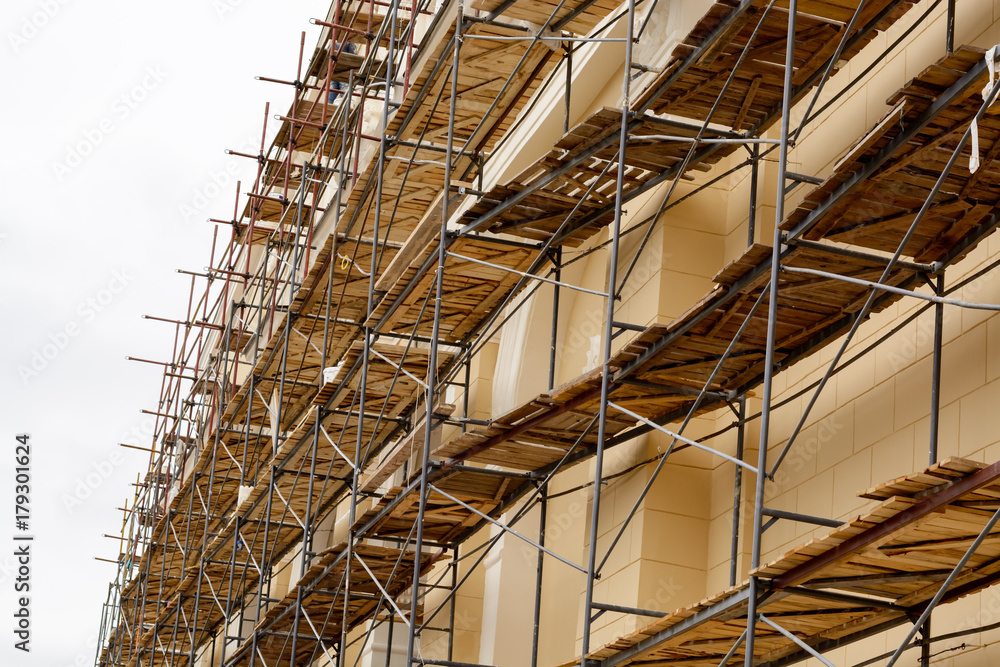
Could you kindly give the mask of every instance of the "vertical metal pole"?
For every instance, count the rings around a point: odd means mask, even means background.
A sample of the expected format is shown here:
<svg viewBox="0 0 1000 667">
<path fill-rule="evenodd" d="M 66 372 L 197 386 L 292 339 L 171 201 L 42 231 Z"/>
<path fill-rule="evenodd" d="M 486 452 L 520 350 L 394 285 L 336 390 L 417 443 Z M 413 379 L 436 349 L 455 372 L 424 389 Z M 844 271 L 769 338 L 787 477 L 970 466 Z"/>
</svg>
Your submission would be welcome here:
<svg viewBox="0 0 1000 667">
<path fill-rule="evenodd" d="M 352 98 L 355 82 L 353 69 L 348 73 L 348 84 L 346 94 L 342 96 L 343 122 L 341 138 L 341 147 L 338 157 L 338 164 L 339 178 L 335 200 L 335 216 L 339 219 L 342 212 L 343 198 L 349 159 L 355 146 L 354 142 L 349 141 L 349 134 Z M 356 167 L 352 167 L 351 174 L 351 183 L 353 184 Z M 331 273 L 334 266 L 331 262 Z"/>
<path fill-rule="evenodd" d="M 947 9 L 946 42 L 946 53 L 949 54 L 954 51 L 954 34 L 955 22 L 956 4 L 955 0 L 948 0 Z"/>
<path fill-rule="evenodd" d="M 296 586 L 296 597 L 294 617 L 292 629 L 291 649 L 288 665 L 294 665 L 298 663 L 297 654 L 298 625 L 300 621 L 300 617 L 302 606 L 303 588 L 300 586 Z M 345 623 L 346 625 L 346 616 Z"/>
<path fill-rule="evenodd" d="M 469 395 L 471 384 L 471 357 L 466 359 L 464 371 L 464 389 L 462 398 L 463 402 L 463 408 L 462 415 L 464 420 L 465 420 L 469 419 Z M 460 432 L 465 433 L 467 430 L 468 423 L 463 421 Z"/>
<path fill-rule="evenodd" d="M 759 566 L 761 553 L 762 513 L 765 487 L 774 364 L 775 341 L 778 305 L 779 266 L 781 254 L 781 235 L 780 224 L 784 216 L 784 189 L 786 178 L 792 79 L 794 63 L 795 30 L 797 11 L 797 0 L 790 0 L 789 5 L 783 92 L 777 187 L 773 236 L 770 283 L 768 299 L 768 324 L 758 453 L 757 478 L 754 507 L 751 561 L 750 566 L 751 571 Z M 757 577 L 751 577 L 747 621 L 747 633 L 745 643 L 745 667 L 754 667 L 755 629 L 757 618 L 757 597 L 761 591 Z"/>
<path fill-rule="evenodd" d="M 573 50 L 572 43 L 564 45 L 565 53 L 564 57 L 566 65 L 565 96 L 564 134 L 568 133 L 570 120 L 571 106 L 572 70 L 572 56 Z"/>
<path fill-rule="evenodd" d="M 625 163 L 625 153 L 628 137 L 628 117 L 630 106 L 630 81 L 635 13 L 635 0 L 629 0 L 628 6 L 623 85 L 622 114 L 619 141 L 615 207 L 609 263 L 609 274 L 602 368 L 601 398 L 599 406 L 598 434 L 595 456 L 595 467 L 588 556 L 582 640 L 581 667 L 587 667 L 592 620 L 592 611 L 594 600 L 594 583 L 596 576 L 597 552 L 603 461 L 607 422 L 607 407 L 610 390 L 610 374 L 609 361 L 612 354 L 612 342 L 618 262 L 618 256 L 621 228 Z"/>
<path fill-rule="evenodd" d="M 731 547 L 730 579 L 728 585 L 732 586 L 736 585 L 740 525 L 740 510 L 742 495 L 742 467 L 737 465 L 735 470 L 732 538 Z M 743 394 L 739 399 L 739 405 L 736 458 L 742 461 L 744 453 L 746 424 L 746 398 Z"/>
<path fill-rule="evenodd" d="M 749 211 L 748 230 L 748 238 L 747 243 L 748 247 L 753 245 L 755 241 L 756 229 L 757 197 L 759 178 L 759 173 L 760 153 L 759 144 L 754 143 L 751 148 L 752 158 L 751 169 L 751 181 Z"/>
<path fill-rule="evenodd" d="M 931 619 L 930 615 L 921 627 L 920 633 L 922 642 L 921 649 L 920 663 L 921 667 L 929 667 L 931 656 L 931 646 L 930 642 L 931 634 Z"/>
<path fill-rule="evenodd" d="M 216 466 L 218 459 L 218 447 L 220 439 L 220 429 L 216 428 L 214 434 L 211 457 L 208 472 L 207 498 L 200 498 L 205 517 L 206 527 L 211 521 L 212 491 L 214 487 Z M 198 563 L 198 578 L 192 624 L 197 630 L 200 607 L 200 598 L 202 586 L 202 580 L 205 576 L 206 562 L 204 554 L 208 544 L 209 530 L 202 530 L 202 537 L 201 556 Z M 198 473 L 192 473 L 192 493 L 196 487 Z M 214 663 L 215 639 L 215 634 L 212 634 L 212 654 Z M 222 410 L 220 406 L 220 423 Z"/>
<path fill-rule="evenodd" d="M 557 348 L 558 326 L 560 298 L 560 287 L 558 283 L 561 279 L 562 248 L 556 248 L 554 255 L 555 271 L 554 278 L 557 282 L 553 287 L 553 302 L 551 332 L 548 386 L 549 390 L 553 389 L 555 385 L 555 371 Z"/>
<path fill-rule="evenodd" d="M 386 59 L 385 86 L 382 113 L 382 132 L 379 147 L 375 208 L 372 236 L 371 259 L 366 310 L 368 315 L 373 313 L 375 285 L 378 276 L 380 228 L 384 182 L 384 170 L 388 141 L 385 130 L 388 123 L 393 86 L 395 48 L 395 29 L 399 0 L 393 0 L 387 16 L 392 28 Z M 364 423 L 369 363 L 374 332 L 366 326 L 361 332 L 364 337 L 362 372 L 359 385 L 357 426 L 349 510 L 349 526 L 353 527 L 356 519 L 360 470 L 362 466 L 361 458 L 364 442 Z M 350 610 L 351 584 L 351 572 L 353 567 L 354 549 L 357 537 L 353 529 L 349 533 L 345 560 L 344 605 L 340 649 L 338 653 L 338 663 L 344 664 L 347 641 L 347 621 Z M 373 5 L 370 5 L 368 22 L 371 27 Z M 361 121 L 359 117 L 359 135 Z"/>
<path fill-rule="evenodd" d="M 933 465 L 938 462 L 940 394 L 944 306 L 942 303 L 936 303 L 934 309 L 934 332 L 932 366 L 930 423 L 929 434 L 929 464 Z M 935 289 L 936 294 L 940 296 L 944 294 L 944 278 L 943 274 L 937 277 Z"/>
<path fill-rule="evenodd" d="M 540 632 L 541 600 L 543 576 L 544 554 L 543 550 L 538 550 L 536 572 L 536 587 L 534 607 L 534 617 L 532 641 L 532 652 L 531 667 L 538 667 L 538 652 Z M 546 495 L 547 485 L 543 485 L 539 492 L 539 505 L 540 509 L 538 542 L 541 546 L 545 547 L 545 532 L 547 513 L 547 499 Z"/>
<path fill-rule="evenodd" d="M 454 640 L 456 616 L 457 595 L 454 592 L 458 586 L 458 572 L 459 566 L 458 547 L 455 547 L 452 552 L 452 562 L 450 563 L 451 575 L 451 589 L 452 593 L 449 605 L 449 628 L 447 658 L 448 661 L 453 661 L 454 657 Z"/>
<path fill-rule="evenodd" d="M 265 519 L 263 541 L 261 552 L 261 566 L 262 574 L 258 588 L 258 595 L 256 620 L 259 621 L 262 617 L 263 606 L 262 602 L 265 592 L 265 580 L 264 573 L 270 572 L 272 566 L 268 554 L 268 548 L 270 541 L 270 530 L 273 502 L 273 493 L 275 486 L 275 470 L 272 466 L 269 470 L 268 493 L 265 505 Z M 257 649 L 258 633 L 254 630 L 251 642 L 251 665 L 255 660 Z M 268 595 L 269 593 L 269 581 L 268 577 Z"/>
<path fill-rule="evenodd" d="M 390 609 L 388 616 L 388 626 L 385 659 L 385 663 L 384 667 L 391 667 L 393 636 L 394 625 L 395 618 Z"/>
<path fill-rule="evenodd" d="M 432 413 L 437 379 L 438 354 L 443 293 L 443 281 L 445 261 L 455 133 L 455 120 L 463 24 L 463 0 L 459 0 L 456 9 L 456 26 L 451 77 L 451 91 L 449 103 L 449 115 L 445 161 L 444 188 L 438 245 L 438 264 L 435 285 L 435 301 L 425 407 L 425 434 L 421 459 L 420 490 L 414 556 L 414 568 L 409 620 L 410 626 L 407 641 L 406 667 L 413 665 L 416 652 L 416 620 L 418 615 L 424 521 L 428 491 L 428 480 L 430 457 L 430 447 L 433 429 Z"/>
<path fill-rule="evenodd" d="M 352 593 L 351 578 L 353 563 L 356 534 L 353 528 L 356 520 L 358 497 L 360 460 L 363 446 L 363 429 L 366 404 L 367 380 L 372 336 L 370 328 L 366 327 L 361 330 L 364 337 L 362 368 L 357 401 L 358 406 L 357 427 L 351 487 L 351 494 L 348 512 L 348 524 L 349 528 L 345 559 L 343 595 L 343 620 L 341 627 L 341 642 L 337 657 L 339 667 L 346 664 L 345 648 L 348 643 L 348 620 L 350 613 L 350 601 Z M 375 264 L 378 250 L 377 235 L 378 225 L 376 216 L 374 241 L 372 245 L 372 264 Z M 368 299 L 368 314 L 372 311 L 372 294 L 375 272 L 373 267 L 371 276 Z M 345 421 L 345 429 L 349 419 L 349 415 Z"/>
<path fill-rule="evenodd" d="M 309 475 L 305 513 L 303 519 L 304 528 L 302 542 L 302 557 L 300 570 L 303 575 L 308 571 L 313 553 L 311 549 L 314 537 L 312 522 L 313 498 L 315 487 L 316 465 L 321 420 L 321 408 L 316 405 L 316 418 L 313 441 L 310 453 L 310 462 Z"/>
</svg>

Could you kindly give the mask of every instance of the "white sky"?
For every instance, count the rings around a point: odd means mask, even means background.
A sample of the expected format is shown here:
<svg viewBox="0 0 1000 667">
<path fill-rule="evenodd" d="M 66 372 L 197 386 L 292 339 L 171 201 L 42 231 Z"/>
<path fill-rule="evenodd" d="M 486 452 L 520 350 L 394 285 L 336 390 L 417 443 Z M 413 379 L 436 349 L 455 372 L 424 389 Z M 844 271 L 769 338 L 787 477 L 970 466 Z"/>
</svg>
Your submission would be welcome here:
<svg viewBox="0 0 1000 667">
<path fill-rule="evenodd" d="M 205 217 L 231 218 L 236 183 L 225 171 L 238 168 L 244 183 L 252 183 L 256 163 L 222 153 L 227 148 L 257 151 L 265 100 L 272 102 L 271 114 L 288 112 L 291 88 L 253 80 L 255 75 L 294 80 L 300 33 L 305 29 L 307 60 L 319 33 L 307 19 L 324 17 L 329 1 L 311 0 L 271 3 L 260 0 L 176 0 L 166 3 L 105 0 L 4 0 L 0 14 L 0 127 L 6 128 L 0 160 L 0 272 L 3 352 L 0 384 L 0 502 L 0 586 L 0 664 L 12 667 L 92 665 L 101 607 L 116 566 L 93 558 L 116 558 L 119 544 L 102 534 L 119 534 L 123 504 L 148 455 L 118 446 L 121 441 L 149 443 L 148 436 L 136 437 L 148 419 L 140 409 L 155 409 L 160 383 L 160 368 L 125 360 L 126 355 L 164 361 L 170 356 L 174 325 L 140 319 L 143 314 L 184 319 L 190 277 L 175 273 L 176 268 L 199 270 L 208 263 L 213 226 Z M 32 483 L 30 533 L 35 536 L 31 576 L 32 652 L 14 651 L 13 619 L 14 451 L 16 433 L 32 434 Z M 226 182 L 220 195 L 212 178 Z"/>
</svg>

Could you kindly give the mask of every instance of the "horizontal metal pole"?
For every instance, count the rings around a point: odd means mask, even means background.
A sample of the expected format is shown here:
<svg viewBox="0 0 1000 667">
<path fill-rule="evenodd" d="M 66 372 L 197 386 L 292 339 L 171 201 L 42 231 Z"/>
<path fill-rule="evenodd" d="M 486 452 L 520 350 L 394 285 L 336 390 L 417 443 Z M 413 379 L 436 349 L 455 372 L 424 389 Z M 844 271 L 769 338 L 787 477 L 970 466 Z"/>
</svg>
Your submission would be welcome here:
<svg viewBox="0 0 1000 667">
<path fill-rule="evenodd" d="M 663 433 L 697 448 L 720 457 L 737 465 L 741 466 L 754 473 L 758 473 L 758 469 L 752 465 L 721 452 L 696 441 L 685 437 L 671 431 L 658 424 L 614 403 L 609 401 L 608 406 L 613 408 L 630 416 Z"/>
<path fill-rule="evenodd" d="M 485 261 L 454 253 L 449 251 L 445 254 L 454 258 L 482 265 L 488 267 L 512 273 L 558 286 L 563 287 L 606 298 L 608 297 L 608 293 L 588 289 L 570 284 L 523 272 L 507 267 L 490 263 Z"/>
<path fill-rule="evenodd" d="M 461 37 L 464 39 L 476 39 L 492 41 L 548 41 L 561 43 L 566 42 L 584 43 L 589 42 L 625 42 L 626 38 L 585 38 L 565 36 L 555 37 L 545 37 L 538 35 L 527 35 L 523 37 L 479 35 L 475 34 L 466 34 Z"/>
<path fill-rule="evenodd" d="M 907 613 L 907 609 L 888 601 L 873 597 L 863 597 L 858 595 L 827 590 L 822 590 L 800 586 L 795 586 L 784 589 L 800 596 L 846 604 L 851 604 L 863 609 L 868 608 L 873 608 L 897 611 L 901 613 Z"/>
<path fill-rule="evenodd" d="M 626 385 L 667 392 L 673 392 L 688 396 L 694 396 L 699 397 L 706 396 L 722 400 L 729 400 L 731 397 L 729 393 L 717 392 L 697 389 L 690 387 L 675 385 L 667 385 L 630 378 L 625 378 L 620 381 L 621 385 Z"/>
<path fill-rule="evenodd" d="M 789 245 L 816 250 L 835 255 L 875 262 L 883 266 L 888 265 L 891 258 L 878 255 L 873 253 L 861 251 L 854 249 L 831 245 L 820 242 L 801 239 L 794 239 Z M 926 264 L 897 259 L 894 266 L 924 273 L 936 273 L 941 269 L 933 264 Z"/>
<path fill-rule="evenodd" d="M 453 472 L 464 471 L 473 474 L 478 474 L 490 476 L 497 476 L 506 478 L 523 479 L 530 480 L 543 478 L 544 475 L 534 472 L 519 472 L 497 469 L 483 468 L 468 466 L 461 464 L 456 464 L 448 467 Z M 442 467 L 442 463 L 433 461 L 430 464 L 432 469 Z"/>
<path fill-rule="evenodd" d="M 483 665 L 476 663 L 468 663 L 445 660 L 438 660 L 426 658 L 414 658 L 414 663 L 424 665 L 436 665 L 446 667 L 494 667 L 489 665 Z"/>
<path fill-rule="evenodd" d="M 763 515 L 781 519 L 785 519 L 824 526 L 837 528 L 843 525 L 843 522 L 835 520 L 787 511 L 769 508 L 762 508 Z"/>
<path fill-rule="evenodd" d="M 820 185 L 825 181 L 821 178 L 795 172 L 786 171 L 786 178 L 789 180 L 817 185 Z"/>
<path fill-rule="evenodd" d="M 670 135 L 640 135 L 629 137 L 629 141 L 635 143 L 646 141 L 669 141 L 689 143 L 710 144 L 764 144 L 775 145 L 781 143 L 777 140 L 755 138 L 701 138 Z"/>
<path fill-rule="evenodd" d="M 987 304 L 963 301 L 934 295 L 930 295 L 873 281 L 860 279 L 820 270 L 782 266 L 781 271 L 828 278 L 868 287 L 900 295 L 907 296 L 937 303 L 971 309 L 993 311 L 1000 311 L 1000 304 Z"/>
<path fill-rule="evenodd" d="M 599 603 L 593 603 L 591 607 L 603 611 L 630 614 L 643 616 L 656 617 L 658 618 L 667 615 L 667 612 L 648 610 L 640 608 Z"/>
</svg>

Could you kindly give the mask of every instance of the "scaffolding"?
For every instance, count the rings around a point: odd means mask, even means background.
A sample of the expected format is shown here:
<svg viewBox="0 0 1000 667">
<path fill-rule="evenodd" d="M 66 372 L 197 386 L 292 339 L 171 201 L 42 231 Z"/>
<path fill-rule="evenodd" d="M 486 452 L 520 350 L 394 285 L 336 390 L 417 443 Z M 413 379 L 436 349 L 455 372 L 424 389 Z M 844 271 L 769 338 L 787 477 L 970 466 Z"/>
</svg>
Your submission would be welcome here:
<svg viewBox="0 0 1000 667">
<path fill-rule="evenodd" d="M 827 107 L 859 85 L 872 66 L 832 91 L 831 76 L 894 25 L 894 39 L 873 62 L 884 62 L 942 0 L 720 0 L 673 50 L 646 63 L 633 60 L 634 47 L 650 41 L 657 0 L 445 0 L 334 0 L 307 63 L 304 32 L 294 80 L 260 77 L 293 92 L 275 139 L 267 146 L 268 106 L 258 155 L 233 152 L 258 164 L 252 188 L 238 188 L 232 219 L 218 219 L 207 270 L 192 272 L 185 318 L 149 317 L 175 326 L 174 346 L 164 367 L 149 466 L 125 512 L 118 569 L 104 606 L 96 664 L 101 667 L 347 665 L 378 631 L 406 638 L 405 664 L 472 666 L 454 659 L 457 595 L 503 535 L 537 551 L 533 628 L 532 665 L 537 664 L 543 565 L 550 558 L 579 571 L 585 601 L 578 665 L 783 665 L 805 660 L 899 625 L 912 626 L 890 663 L 915 641 L 928 661 L 932 609 L 1000 580 L 1000 547 L 991 532 L 1000 516 L 1000 467 L 937 456 L 944 308 L 1000 309 L 954 297 L 974 276 L 948 286 L 944 274 L 996 229 L 1000 187 L 1000 117 L 986 112 L 997 95 L 990 52 L 953 45 L 954 3 L 949 3 L 946 54 L 891 97 L 891 111 L 821 178 L 790 171 L 788 151 Z M 848 523 L 767 507 L 764 484 L 780 470 L 830 377 L 876 348 L 850 348 L 863 321 L 903 299 L 922 299 L 935 315 L 929 469 L 867 490 L 876 508 Z M 734 467 L 731 588 L 671 613 L 602 602 L 594 587 L 650 488 L 673 454 L 688 447 L 708 451 Z M 748 248 L 715 277 L 715 289 L 669 325 L 625 322 L 616 308 L 663 213 L 735 172 L 758 174 L 766 161 L 778 161 L 773 240 L 759 244 L 757 186 L 748 199 Z M 598 535 L 607 451 L 652 431 L 668 438 L 641 493 L 608 545 L 592 539 L 580 564 L 545 545 L 545 515 L 552 478 L 577 463 L 592 464 L 590 536 Z M 547 389 L 507 413 L 475 418 L 469 392 L 484 348 L 542 288 L 554 296 Z M 601 348 L 593 371 L 555 387 L 561 295 L 568 290 L 603 299 Z M 574 59 L 605 43 L 625 52 L 619 106 L 598 108 L 570 126 Z M 822 378 L 801 392 L 804 406 L 793 433 L 772 458 L 771 425 L 775 374 L 828 346 L 835 351 Z M 509 176 L 540 108 L 566 100 L 561 138 L 537 160 Z M 780 520 L 829 527 L 831 532 L 769 563 L 762 562 L 762 534 Z M 606 613 L 655 620 L 611 642 L 593 642 L 595 620 Z M 607 281 L 599 290 L 565 280 L 567 267 L 593 255 L 607 258 Z M 684 435 L 693 418 L 721 408 L 734 411 L 734 425 L 700 439 Z M 624 226 L 624 206 L 661 191 L 654 214 Z M 759 427 L 758 459 L 745 461 L 744 433 Z M 422 644 L 432 635 L 447 643 L 443 658 L 422 656 Z M 541 531 L 529 535 L 517 525 L 530 511 L 541 514 Z M 748 545 L 748 579 L 738 582 L 737 554 Z M 712 439 L 736 432 L 738 450 L 726 452 Z M 742 505 L 751 508 L 750 532 L 740 532 Z M 750 392 L 759 392 L 760 413 L 746 411 Z M 467 546 L 486 529 L 494 532 L 478 547 Z"/>
</svg>

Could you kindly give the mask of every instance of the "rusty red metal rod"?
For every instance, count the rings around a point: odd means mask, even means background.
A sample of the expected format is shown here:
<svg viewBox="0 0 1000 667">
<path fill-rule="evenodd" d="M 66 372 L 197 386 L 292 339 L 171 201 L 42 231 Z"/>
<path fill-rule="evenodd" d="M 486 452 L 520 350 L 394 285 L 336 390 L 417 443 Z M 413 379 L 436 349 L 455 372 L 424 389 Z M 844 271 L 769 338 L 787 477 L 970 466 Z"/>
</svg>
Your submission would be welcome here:
<svg viewBox="0 0 1000 667">
<path fill-rule="evenodd" d="M 141 318 L 177 324 L 187 327 L 194 326 L 198 326 L 215 329 L 216 330 L 222 330 L 221 326 L 213 323 L 198 321 L 184 321 L 167 318 L 164 318 L 155 316 L 143 315 Z"/>
</svg>

